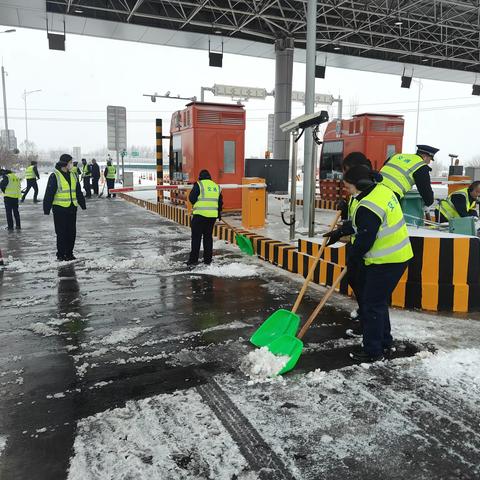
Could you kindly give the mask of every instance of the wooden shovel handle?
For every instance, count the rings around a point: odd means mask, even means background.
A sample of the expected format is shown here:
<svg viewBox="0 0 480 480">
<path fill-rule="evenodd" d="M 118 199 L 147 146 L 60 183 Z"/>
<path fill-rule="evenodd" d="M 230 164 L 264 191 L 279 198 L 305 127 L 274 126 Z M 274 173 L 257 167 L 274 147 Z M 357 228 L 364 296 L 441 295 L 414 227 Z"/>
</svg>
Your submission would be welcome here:
<svg viewBox="0 0 480 480">
<path fill-rule="evenodd" d="M 222 218 L 220 221 L 224 223 L 225 225 L 236 233 L 237 230 L 231 225 L 228 223 Z"/>
<path fill-rule="evenodd" d="M 333 283 L 332 285 L 310 316 L 302 328 L 298 335 L 299 340 L 300 338 L 301 340 L 309 328 L 311 324 L 316 318 L 341 281 L 347 272 L 346 266 L 344 269 Z"/>
<path fill-rule="evenodd" d="M 291 311 L 295 314 L 303 298 L 307 288 L 312 278 L 317 265 L 326 247 L 326 245 L 329 239 L 328 237 L 325 237 L 320 248 L 315 260 L 310 269 L 299 294 Z M 338 211 L 335 217 L 329 227 L 329 233 L 336 227 L 341 215 L 341 211 Z"/>
</svg>

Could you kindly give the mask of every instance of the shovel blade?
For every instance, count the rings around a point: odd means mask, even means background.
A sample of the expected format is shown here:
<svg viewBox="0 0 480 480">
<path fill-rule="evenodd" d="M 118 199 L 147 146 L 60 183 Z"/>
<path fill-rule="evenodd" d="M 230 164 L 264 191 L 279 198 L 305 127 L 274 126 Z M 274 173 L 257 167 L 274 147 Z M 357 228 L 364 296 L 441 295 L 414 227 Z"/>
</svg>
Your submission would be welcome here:
<svg viewBox="0 0 480 480">
<path fill-rule="evenodd" d="M 266 319 L 263 323 L 255 332 L 250 339 L 250 342 L 257 347 L 262 347 L 268 345 L 281 336 L 286 335 L 295 336 L 298 330 L 300 323 L 300 317 L 294 313 L 285 309 L 281 309 L 276 311 Z"/>
<path fill-rule="evenodd" d="M 270 352 L 277 356 L 288 356 L 290 357 L 288 361 L 284 367 L 277 373 L 280 375 L 285 373 L 293 369 L 298 361 L 303 349 L 303 342 L 295 336 L 287 335 L 283 335 L 275 340 L 267 346 Z"/>
<path fill-rule="evenodd" d="M 236 234 L 236 242 L 241 251 L 251 256 L 254 254 L 253 246 L 250 239 L 249 239 L 245 236 L 240 234 Z"/>
</svg>

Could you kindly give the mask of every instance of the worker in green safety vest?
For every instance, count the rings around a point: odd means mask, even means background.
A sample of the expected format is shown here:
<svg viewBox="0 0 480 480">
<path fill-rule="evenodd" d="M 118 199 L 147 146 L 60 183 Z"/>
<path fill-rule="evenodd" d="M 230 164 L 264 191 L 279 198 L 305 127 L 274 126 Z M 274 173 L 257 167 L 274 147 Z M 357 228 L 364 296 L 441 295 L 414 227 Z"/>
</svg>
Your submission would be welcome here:
<svg viewBox="0 0 480 480">
<path fill-rule="evenodd" d="M 31 188 L 34 190 L 34 196 L 33 203 L 38 203 L 39 202 L 37 198 L 38 196 L 38 186 L 37 181 L 40 177 L 37 168 L 37 161 L 31 161 L 31 165 L 25 169 L 25 178 L 27 181 L 27 185 L 24 191 L 21 200 L 22 204 L 23 203 Z"/>
<path fill-rule="evenodd" d="M 440 201 L 436 209 L 436 217 L 438 222 L 447 222 L 454 218 L 466 217 L 471 216 L 478 217 L 477 206 L 478 199 L 480 198 L 480 181 L 475 181 L 468 187 L 452 192 L 447 198 Z"/>
<path fill-rule="evenodd" d="M 203 247 L 204 251 L 203 258 L 205 264 L 208 265 L 212 262 L 213 252 L 213 229 L 217 218 L 221 219 L 221 212 L 223 204 L 223 200 L 220 188 L 211 178 L 210 173 L 206 170 L 202 170 L 199 175 L 199 180 L 193 187 L 189 195 L 189 200 L 193 207 L 191 223 L 191 251 L 187 266 L 193 266 L 198 263 L 200 248 L 203 239 Z"/>
<path fill-rule="evenodd" d="M 78 161 L 73 161 L 73 165 L 71 171 L 74 174 L 79 178 L 80 177 L 80 173 L 78 165 Z"/>
<path fill-rule="evenodd" d="M 65 261 L 76 260 L 73 253 L 76 237 L 76 229 L 77 207 L 79 206 L 84 210 L 87 208 L 78 177 L 72 171 L 73 164 L 72 157 L 68 154 L 62 154 L 59 160 L 55 166 L 55 170 L 49 177 L 43 203 L 44 213 L 49 216 L 51 209 L 53 213 L 54 222 L 57 239 L 57 259 L 60 261 Z"/>
<path fill-rule="evenodd" d="M 14 223 L 13 219 L 15 218 L 15 226 L 17 230 L 21 230 L 21 224 L 19 210 L 19 200 L 21 197 L 21 181 L 17 175 L 10 170 L 6 169 L 2 169 L 0 172 L 0 189 L 3 193 L 7 222 L 7 229 L 10 233 L 14 231 Z"/>
<path fill-rule="evenodd" d="M 110 194 L 110 190 L 115 188 L 116 171 L 116 167 L 112 165 L 112 163 L 111 159 L 107 159 L 107 165 L 104 171 L 104 176 L 106 180 L 107 184 L 107 198 L 116 197 L 116 193 Z"/>
<path fill-rule="evenodd" d="M 354 240 L 348 252 L 347 261 L 348 274 L 356 276 L 359 270 L 362 278 L 358 291 L 363 333 L 363 348 L 349 354 L 357 362 L 370 362 L 382 360 L 391 349 L 393 344 L 390 328 L 388 305 L 390 297 L 413 255 L 406 225 L 398 199 L 393 192 L 382 184 L 375 183 L 375 173 L 363 166 L 357 166 L 350 169 L 344 176 L 344 181 L 350 193 L 356 197 L 357 203 L 354 209 L 352 219 L 352 233 Z"/>
<path fill-rule="evenodd" d="M 83 185 L 85 190 L 85 197 L 87 198 L 91 198 L 91 180 L 92 176 L 91 165 L 87 164 L 87 160 L 84 158 L 82 159 L 81 172 L 83 181 Z"/>
<path fill-rule="evenodd" d="M 417 150 L 416 154 L 405 154 L 403 153 L 395 154 L 386 161 L 380 172 L 383 178 L 382 183 L 393 191 L 399 200 L 416 185 L 418 191 L 427 207 L 433 204 L 434 200 L 434 194 L 431 185 L 430 173 L 431 169 L 429 165 L 434 158 L 439 149 L 426 145 L 417 145 Z"/>
</svg>

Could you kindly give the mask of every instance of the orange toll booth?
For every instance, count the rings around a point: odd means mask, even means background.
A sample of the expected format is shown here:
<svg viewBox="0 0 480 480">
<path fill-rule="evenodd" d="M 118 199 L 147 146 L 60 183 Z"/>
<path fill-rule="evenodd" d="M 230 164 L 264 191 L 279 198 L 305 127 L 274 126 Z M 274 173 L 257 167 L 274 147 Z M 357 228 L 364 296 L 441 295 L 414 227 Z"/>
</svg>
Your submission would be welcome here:
<svg viewBox="0 0 480 480">
<path fill-rule="evenodd" d="M 320 162 L 320 179 L 333 179 L 341 177 L 343 158 L 352 152 L 359 151 L 365 154 L 371 161 L 374 169 L 380 170 L 387 158 L 396 153 L 401 153 L 402 149 L 404 129 L 404 118 L 400 115 L 393 115 L 367 113 L 358 115 L 354 115 L 352 119 L 333 121 L 328 124 L 324 137 Z"/>
<path fill-rule="evenodd" d="M 197 102 L 193 102 L 186 105 L 186 109 L 173 113 L 170 131 L 172 138 L 170 152 L 170 178 L 176 183 L 194 183 L 198 178 L 199 172 L 204 169 L 208 170 L 216 183 L 223 184 L 241 184 L 244 173 L 245 110 L 243 105 Z M 224 209 L 241 209 L 242 203 L 242 188 L 223 190 Z"/>
</svg>

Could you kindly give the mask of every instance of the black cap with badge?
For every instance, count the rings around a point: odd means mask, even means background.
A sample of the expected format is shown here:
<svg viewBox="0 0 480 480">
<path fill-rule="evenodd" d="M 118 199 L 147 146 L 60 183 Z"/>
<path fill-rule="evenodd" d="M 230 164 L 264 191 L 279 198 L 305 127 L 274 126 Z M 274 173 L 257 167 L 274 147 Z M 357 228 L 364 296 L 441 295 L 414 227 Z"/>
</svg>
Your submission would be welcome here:
<svg viewBox="0 0 480 480">
<path fill-rule="evenodd" d="M 432 157 L 432 160 L 434 160 L 434 155 L 440 150 L 436 148 L 428 145 L 417 145 L 417 154 L 421 154 L 420 153 L 426 154 Z"/>
</svg>

